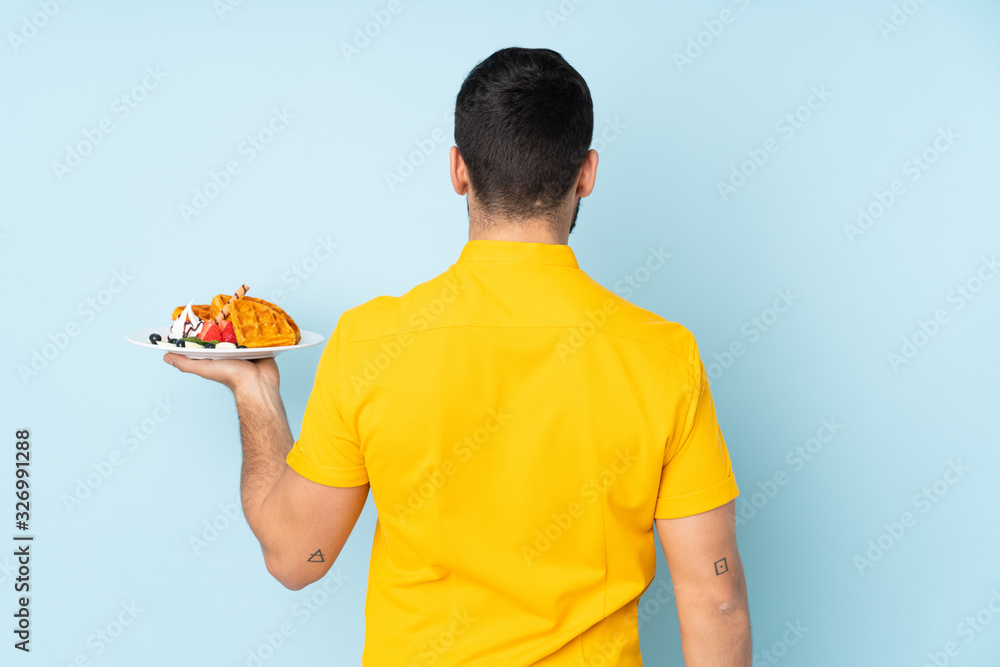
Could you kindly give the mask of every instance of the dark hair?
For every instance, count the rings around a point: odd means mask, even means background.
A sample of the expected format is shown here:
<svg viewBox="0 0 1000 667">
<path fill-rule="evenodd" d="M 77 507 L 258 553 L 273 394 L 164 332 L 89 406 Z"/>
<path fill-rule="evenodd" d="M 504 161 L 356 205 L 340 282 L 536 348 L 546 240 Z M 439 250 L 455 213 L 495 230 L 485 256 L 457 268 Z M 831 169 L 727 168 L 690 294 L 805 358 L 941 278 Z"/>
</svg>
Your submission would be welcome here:
<svg viewBox="0 0 1000 667">
<path fill-rule="evenodd" d="M 455 143 L 467 167 L 471 186 L 479 203 L 487 214 L 521 219 L 538 216 L 552 217 L 575 182 L 592 140 L 593 130 L 593 106 L 590 91 L 584 79 L 560 54 L 549 49 L 512 47 L 499 50 L 475 66 L 465 79 L 457 96 L 455 114 Z"/>
</svg>

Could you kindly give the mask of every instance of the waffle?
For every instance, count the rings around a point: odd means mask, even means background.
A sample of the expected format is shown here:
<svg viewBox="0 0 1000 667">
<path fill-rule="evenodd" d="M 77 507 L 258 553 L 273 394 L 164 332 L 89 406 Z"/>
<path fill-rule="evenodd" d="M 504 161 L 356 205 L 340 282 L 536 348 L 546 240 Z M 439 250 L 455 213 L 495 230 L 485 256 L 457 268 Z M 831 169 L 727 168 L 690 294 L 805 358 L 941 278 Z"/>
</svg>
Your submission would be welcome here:
<svg viewBox="0 0 1000 667">
<path fill-rule="evenodd" d="M 208 305 L 192 305 L 191 308 L 193 314 L 203 320 L 210 319 L 215 315 L 212 311 L 212 306 Z M 185 306 L 180 306 L 174 309 L 171 319 L 173 321 L 177 319 L 184 310 Z"/>
<path fill-rule="evenodd" d="M 210 316 L 206 319 L 215 319 L 229 301 L 232 296 L 220 294 L 213 297 L 210 307 Z"/>
<path fill-rule="evenodd" d="M 217 295 L 212 302 L 212 319 L 217 325 L 221 325 L 224 320 L 228 319 L 229 312 L 228 305 L 232 300 L 240 298 L 244 296 L 249 288 L 244 283 L 231 298 L 224 295 Z"/>
<path fill-rule="evenodd" d="M 295 344 L 299 343 L 301 339 L 301 333 L 299 327 L 295 322 L 285 311 L 275 304 L 262 299 L 244 296 L 243 298 L 248 300 L 268 307 L 278 312 L 286 321 L 294 332 L 295 338 Z"/>
<path fill-rule="evenodd" d="M 249 348 L 295 345 L 299 337 L 281 311 L 264 304 L 255 299 L 244 298 L 233 299 L 229 304 L 229 318 L 233 324 L 238 345 L 244 345 Z"/>
<path fill-rule="evenodd" d="M 262 299 L 246 296 L 242 296 L 237 300 L 244 300 L 267 307 L 275 311 L 287 322 L 294 334 L 294 342 L 288 344 L 298 344 L 301 339 L 301 333 L 299 327 L 295 322 L 285 311 L 275 304 Z M 230 314 L 232 311 L 233 307 L 230 301 L 231 297 L 226 295 L 220 294 L 213 298 L 211 306 L 211 314 L 213 318 L 219 313 L 226 304 L 230 304 Z M 231 315 L 228 319 L 232 319 Z"/>
</svg>

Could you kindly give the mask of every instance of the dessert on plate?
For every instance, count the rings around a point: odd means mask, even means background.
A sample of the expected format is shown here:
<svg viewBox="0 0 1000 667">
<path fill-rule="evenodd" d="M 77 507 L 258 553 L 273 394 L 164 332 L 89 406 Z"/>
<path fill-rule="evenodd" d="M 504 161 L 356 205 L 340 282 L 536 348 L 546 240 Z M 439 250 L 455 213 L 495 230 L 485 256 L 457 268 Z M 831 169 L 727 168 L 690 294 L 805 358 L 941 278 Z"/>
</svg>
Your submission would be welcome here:
<svg viewBox="0 0 1000 667">
<path fill-rule="evenodd" d="M 166 341 L 160 334 L 154 333 L 149 336 L 150 342 L 156 345 L 167 346 L 225 349 L 272 347 L 297 345 L 301 339 L 300 329 L 292 318 L 278 306 L 262 299 L 245 296 L 249 288 L 244 284 L 233 296 L 217 294 L 208 305 L 195 305 L 192 300 L 188 305 L 175 308 L 172 315 L 172 323 Z"/>
</svg>

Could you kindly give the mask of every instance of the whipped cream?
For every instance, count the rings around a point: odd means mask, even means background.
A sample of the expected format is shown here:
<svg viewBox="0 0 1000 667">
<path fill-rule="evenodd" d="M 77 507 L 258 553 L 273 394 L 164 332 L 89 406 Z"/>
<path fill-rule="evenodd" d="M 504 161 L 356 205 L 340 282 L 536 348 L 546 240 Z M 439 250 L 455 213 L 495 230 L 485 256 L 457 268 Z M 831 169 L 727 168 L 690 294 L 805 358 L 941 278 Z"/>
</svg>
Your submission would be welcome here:
<svg viewBox="0 0 1000 667">
<path fill-rule="evenodd" d="M 193 298 L 171 326 L 169 334 L 171 338 L 179 339 L 192 336 L 197 336 L 202 329 L 204 323 L 199 317 L 195 315 L 191 309 L 193 302 Z"/>
</svg>

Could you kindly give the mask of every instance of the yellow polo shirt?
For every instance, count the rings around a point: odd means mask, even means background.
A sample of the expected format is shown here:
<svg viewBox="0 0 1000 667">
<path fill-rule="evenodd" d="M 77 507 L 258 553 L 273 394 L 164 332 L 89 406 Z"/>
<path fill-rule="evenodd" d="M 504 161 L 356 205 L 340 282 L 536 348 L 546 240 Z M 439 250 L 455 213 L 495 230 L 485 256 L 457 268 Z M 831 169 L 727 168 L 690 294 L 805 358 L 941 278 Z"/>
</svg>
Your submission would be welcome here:
<svg viewBox="0 0 1000 667">
<path fill-rule="evenodd" d="M 632 304 L 594 281 L 579 267 L 570 246 L 473 239 L 450 269 L 399 297 L 381 296 L 343 313 L 322 354 L 298 439 L 286 460 L 296 472 L 321 484 L 344 487 L 369 484 L 378 515 L 368 580 L 364 665 L 380 667 L 557 665 L 561 666 L 640 665 L 637 603 L 655 575 L 654 519 L 683 517 L 722 506 L 739 494 L 695 339 L 686 328 Z"/>
</svg>

